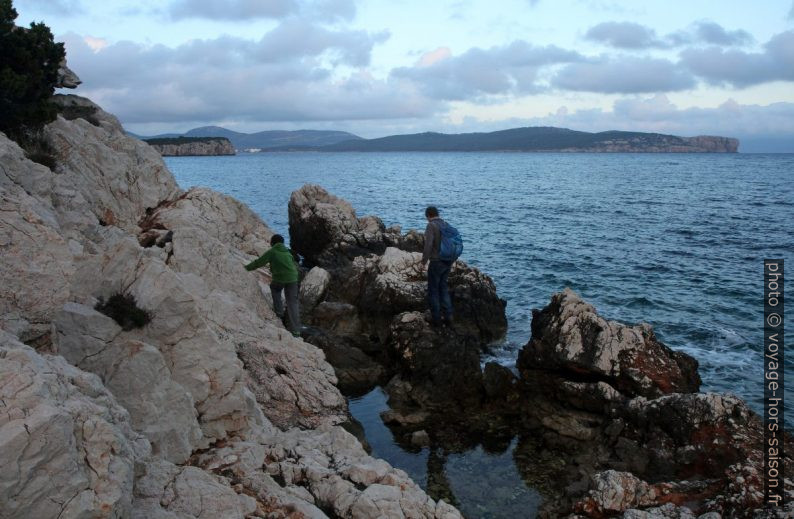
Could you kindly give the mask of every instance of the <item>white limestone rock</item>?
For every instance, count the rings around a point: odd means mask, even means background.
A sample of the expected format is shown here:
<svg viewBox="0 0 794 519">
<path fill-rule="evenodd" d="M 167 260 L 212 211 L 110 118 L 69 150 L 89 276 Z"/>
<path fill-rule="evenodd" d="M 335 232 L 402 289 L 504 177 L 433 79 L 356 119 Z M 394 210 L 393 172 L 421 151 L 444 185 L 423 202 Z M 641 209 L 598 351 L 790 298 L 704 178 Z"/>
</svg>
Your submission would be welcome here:
<svg viewBox="0 0 794 519">
<path fill-rule="evenodd" d="M 194 188 L 174 199 L 163 203 L 148 216 L 146 222 L 149 227 L 161 227 L 165 229 L 184 229 L 196 226 L 217 240 L 246 254 L 258 256 L 268 250 L 273 232 L 250 208 L 233 198 L 206 188 Z"/>
<path fill-rule="evenodd" d="M 206 319 L 206 306 L 222 304 L 223 299 L 216 297 L 199 276 L 175 273 L 154 250 L 141 248 L 133 238 L 114 239 L 103 245 L 104 252 L 83 262 L 75 278 L 74 292 L 96 297 L 108 297 L 121 289 L 134 296 L 139 306 L 152 314 L 152 320 L 145 328 L 130 332 L 128 337 L 151 345 L 160 351 L 174 381 L 189 392 L 199 416 L 203 435 L 202 445 L 263 422 L 253 397 L 244 385 L 242 365 L 236 354 L 234 342 L 221 330 L 215 329 Z"/>
<path fill-rule="evenodd" d="M 60 356 L 41 356 L 9 334 L 0 331 L 0 467 L 0 499 L 2 517 L 52 517 L 71 518 L 94 517 L 124 517 L 130 515 L 135 459 L 148 454 L 149 443 L 131 430 L 127 413 L 104 387 L 98 377 L 71 366 Z"/>
<path fill-rule="evenodd" d="M 98 123 L 98 127 L 82 118 L 67 120 L 61 117 L 45 127 L 44 135 L 55 152 L 57 174 L 51 195 L 51 202 L 63 220 L 80 220 L 83 214 L 92 213 L 96 222 L 117 226 L 132 233 L 148 209 L 153 209 L 162 201 L 176 197 L 180 192 L 173 177 L 156 151 L 141 141 L 127 135 L 117 119 L 86 99 L 69 95 L 55 97 L 58 104 L 78 106 L 93 111 L 92 119 Z M 76 213 L 81 216 L 73 219 L 67 213 Z"/>
<path fill-rule="evenodd" d="M 266 449 L 265 466 L 268 473 L 279 476 L 288 485 L 304 486 L 311 494 L 319 508 L 332 510 L 338 517 L 374 517 L 461 518 L 459 512 L 442 501 L 435 502 L 401 470 L 392 468 L 387 462 L 370 457 L 352 435 L 340 427 L 324 425 L 312 430 L 299 431 L 295 429 L 278 434 L 275 441 Z"/>
<path fill-rule="evenodd" d="M 47 168 L 27 160 L 19 147 L 0 133 L 0 234 L 0 328 L 19 336 L 23 341 L 34 341 L 49 334 L 49 324 L 54 314 L 69 298 L 71 278 L 75 270 L 73 255 L 65 238 L 52 208 L 41 202 L 36 196 L 42 196 L 52 185 L 48 179 L 52 174 Z"/>
<path fill-rule="evenodd" d="M 202 437 L 193 400 L 186 389 L 174 381 L 163 356 L 158 349 L 151 345 L 131 338 L 110 318 L 89 307 L 68 302 L 56 317 L 53 325 L 55 350 L 72 364 L 100 376 L 106 386 L 130 413 L 132 426 L 149 439 L 154 454 L 174 463 L 184 463 L 199 444 Z"/>
<path fill-rule="evenodd" d="M 131 518 L 136 519 L 208 518 L 231 519 L 242 519 L 254 513 L 257 507 L 254 499 L 246 495 L 236 493 L 225 479 L 211 474 L 199 468 L 190 466 L 179 467 L 162 460 L 154 460 L 142 466 L 142 473 L 136 482 Z"/>
</svg>

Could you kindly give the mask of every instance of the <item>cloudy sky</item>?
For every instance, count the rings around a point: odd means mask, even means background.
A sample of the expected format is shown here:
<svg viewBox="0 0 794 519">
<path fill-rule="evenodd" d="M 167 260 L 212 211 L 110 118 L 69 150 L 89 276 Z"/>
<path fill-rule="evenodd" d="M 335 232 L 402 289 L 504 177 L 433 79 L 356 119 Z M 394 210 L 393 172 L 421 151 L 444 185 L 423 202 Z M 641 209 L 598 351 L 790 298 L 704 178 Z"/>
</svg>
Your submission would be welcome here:
<svg viewBox="0 0 794 519">
<path fill-rule="evenodd" d="M 653 131 L 683 135 L 715 134 L 742 138 L 741 151 L 794 151 L 794 1 L 669 0 L 251 0 L 14 0 L 21 25 L 43 20 L 66 45 L 68 64 L 84 81 L 75 93 L 88 97 L 119 117 L 127 129 L 145 135 L 186 130 L 212 123 L 240 131 L 311 128 L 347 130 L 365 137 L 425 131 L 463 132 L 496 130 L 520 126 L 550 125 L 588 131 L 619 130 Z"/>
</svg>

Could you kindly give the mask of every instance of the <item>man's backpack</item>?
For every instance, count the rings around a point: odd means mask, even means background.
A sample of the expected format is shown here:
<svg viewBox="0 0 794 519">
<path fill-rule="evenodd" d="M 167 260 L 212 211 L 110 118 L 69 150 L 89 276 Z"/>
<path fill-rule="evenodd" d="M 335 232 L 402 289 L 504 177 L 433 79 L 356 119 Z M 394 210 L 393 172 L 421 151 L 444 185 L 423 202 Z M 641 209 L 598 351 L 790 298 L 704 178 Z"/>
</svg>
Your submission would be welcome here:
<svg viewBox="0 0 794 519">
<path fill-rule="evenodd" d="M 443 261 L 454 262 L 461 254 L 463 250 L 463 241 L 461 236 L 457 229 L 451 225 L 445 222 L 444 221 L 440 227 L 441 241 L 439 251 L 439 259 Z"/>
</svg>

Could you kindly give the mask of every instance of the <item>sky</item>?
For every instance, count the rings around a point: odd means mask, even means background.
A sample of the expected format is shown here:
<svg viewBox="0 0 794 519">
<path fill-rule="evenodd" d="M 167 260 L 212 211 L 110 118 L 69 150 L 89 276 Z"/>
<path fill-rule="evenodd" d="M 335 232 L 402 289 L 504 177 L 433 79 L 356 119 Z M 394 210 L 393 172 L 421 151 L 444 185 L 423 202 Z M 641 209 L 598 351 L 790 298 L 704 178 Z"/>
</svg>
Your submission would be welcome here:
<svg viewBox="0 0 794 519">
<path fill-rule="evenodd" d="M 14 0 L 19 26 L 42 21 L 51 27 L 56 40 L 65 43 L 68 65 L 84 81 L 73 93 L 87 97 L 118 117 L 127 130 L 143 135 L 186 131 L 197 126 L 216 125 L 243 132 L 277 129 L 323 129 L 348 131 L 367 138 L 430 131 L 453 133 L 497 130 L 525 126 L 558 126 L 584 131 L 628 130 L 693 135 L 720 135 L 740 138 L 742 152 L 794 152 L 794 0 L 735 1 L 689 0 L 233 0 Z"/>
</svg>

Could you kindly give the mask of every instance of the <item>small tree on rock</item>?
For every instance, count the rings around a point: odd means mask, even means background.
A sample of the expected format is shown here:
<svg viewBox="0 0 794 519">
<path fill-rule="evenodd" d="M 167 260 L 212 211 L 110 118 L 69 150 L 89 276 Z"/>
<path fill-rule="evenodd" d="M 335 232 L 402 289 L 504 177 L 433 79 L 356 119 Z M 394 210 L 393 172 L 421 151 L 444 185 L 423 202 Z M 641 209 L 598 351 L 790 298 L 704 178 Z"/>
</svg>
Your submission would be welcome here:
<svg viewBox="0 0 794 519">
<path fill-rule="evenodd" d="M 12 4 L 12 0 L 0 0 L 0 130 L 23 145 L 28 141 L 46 124 L 56 118 L 57 110 L 51 100 L 58 78 L 59 63 L 66 57 L 63 43 L 55 43 L 50 29 L 43 23 L 31 23 L 29 30 L 15 26 L 17 13 Z"/>
</svg>

